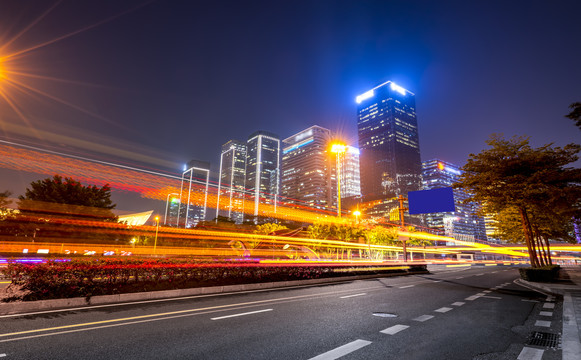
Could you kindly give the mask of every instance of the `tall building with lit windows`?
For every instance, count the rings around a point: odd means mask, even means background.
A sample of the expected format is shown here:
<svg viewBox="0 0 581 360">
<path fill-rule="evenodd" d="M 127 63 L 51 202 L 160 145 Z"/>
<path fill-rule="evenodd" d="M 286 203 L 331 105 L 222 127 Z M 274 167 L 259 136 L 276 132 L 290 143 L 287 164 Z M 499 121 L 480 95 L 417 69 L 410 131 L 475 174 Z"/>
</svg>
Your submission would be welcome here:
<svg viewBox="0 0 581 360">
<path fill-rule="evenodd" d="M 359 197 L 361 196 L 360 179 L 360 165 L 359 158 L 360 152 L 358 148 L 351 146 L 347 146 L 346 151 L 343 157 L 344 162 L 341 167 L 342 172 L 341 177 L 341 198 Z"/>
<path fill-rule="evenodd" d="M 334 156 L 330 156 L 328 149 L 331 138 L 331 130 L 315 125 L 306 129 L 283 140 L 281 187 L 282 202 L 291 203 L 321 209 L 326 209 L 333 206 L 335 198 L 336 187 L 333 182 L 334 176 Z"/>
<path fill-rule="evenodd" d="M 182 175 L 178 206 L 177 226 L 181 227 L 190 228 L 195 227 L 201 221 L 205 221 L 208 198 L 209 179 L 210 167 L 210 163 L 204 161 L 192 160 L 185 166 Z"/>
<path fill-rule="evenodd" d="M 476 203 L 465 204 L 461 203 L 468 198 L 468 194 L 459 188 L 453 190 L 456 211 L 452 212 L 432 213 L 425 214 L 426 224 L 430 228 L 439 230 L 447 236 L 454 237 L 464 241 L 487 240 L 484 218 L 475 214 L 479 207 Z M 462 173 L 458 166 L 442 160 L 436 159 L 422 162 L 422 168 L 423 186 L 424 190 L 428 190 L 447 187 L 451 187 L 459 178 Z"/>
<path fill-rule="evenodd" d="M 242 223 L 244 218 L 244 208 L 246 164 L 246 143 L 235 140 L 230 140 L 222 146 L 221 151 L 217 206 L 216 216 L 220 215 L 227 217 L 238 224 Z"/>
<path fill-rule="evenodd" d="M 357 124 L 360 155 L 360 165 L 361 191 L 364 202 L 376 201 L 377 205 L 367 211 L 370 216 L 386 216 L 397 205 L 397 201 L 391 200 L 400 195 L 407 197 L 407 192 L 421 190 L 421 174 L 422 168 L 415 105 L 415 95 L 411 92 L 392 82 L 388 81 L 375 87 L 356 97 L 358 116 Z"/>
<path fill-rule="evenodd" d="M 255 216 L 272 216 L 271 212 L 276 212 L 277 203 L 279 194 L 280 182 L 280 168 L 281 142 L 277 135 L 264 131 L 257 131 L 249 136 L 246 145 L 246 178 L 245 185 L 248 196 L 245 200 L 253 203 L 253 210 L 252 214 Z"/>
</svg>

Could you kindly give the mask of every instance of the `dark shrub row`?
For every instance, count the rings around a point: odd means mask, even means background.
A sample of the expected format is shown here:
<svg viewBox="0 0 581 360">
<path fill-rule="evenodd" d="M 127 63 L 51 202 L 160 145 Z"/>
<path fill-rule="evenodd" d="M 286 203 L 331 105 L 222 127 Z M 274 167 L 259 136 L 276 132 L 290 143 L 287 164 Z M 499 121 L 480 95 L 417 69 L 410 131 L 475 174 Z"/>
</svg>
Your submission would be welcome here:
<svg viewBox="0 0 581 360">
<path fill-rule="evenodd" d="M 81 259 L 75 259 L 67 262 L 51 261 L 36 265 L 11 263 L 3 271 L 25 294 L 19 299 L 11 298 L 11 300 L 23 300 L 27 301 L 58 298 L 85 297 L 133 292 L 177 289 L 207 286 L 218 286 L 262 282 L 298 280 L 350 275 L 387 273 L 392 272 L 406 272 L 405 269 L 390 270 L 386 268 L 379 269 L 347 266 L 332 266 L 324 264 L 302 264 L 295 266 L 272 264 L 267 265 L 256 262 L 246 263 L 218 263 L 171 259 Z"/>
<path fill-rule="evenodd" d="M 553 265 L 537 268 L 518 268 L 522 279 L 529 281 L 536 282 L 553 282 L 557 280 L 560 267 L 559 265 Z"/>
</svg>

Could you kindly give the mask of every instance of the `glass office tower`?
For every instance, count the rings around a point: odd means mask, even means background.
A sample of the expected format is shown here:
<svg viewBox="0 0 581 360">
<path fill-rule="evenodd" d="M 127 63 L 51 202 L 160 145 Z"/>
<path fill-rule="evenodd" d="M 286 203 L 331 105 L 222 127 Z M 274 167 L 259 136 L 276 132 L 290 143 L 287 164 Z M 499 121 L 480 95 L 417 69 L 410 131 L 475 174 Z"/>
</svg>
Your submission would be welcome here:
<svg viewBox="0 0 581 360">
<path fill-rule="evenodd" d="M 276 212 L 276 204 L 278 199 L 280 182 L 280 140 L 277 135 L 264 131 L 257 131 L 249 136 L 246 145 L 247 150 L 246 161 L 246 179 L 245 186 L 248 194 L 247 201 L 253 202 L 253 216 L 271 216 L 271 211 Z M 260 209 L 260 204 L 273 205 L 268 211 Z"/>
<path fill-rule="evenodd" d="M 406 196 L 408 191 L 415 191 L 421 189 L 421 164 L 418 131 L 415 109 L 415 94 L 389 81 L 361 94 L 355 99 L 358 104 L 358 132 L 360 155 L 361 179 L 361 190 L 364 198 L 375 199 L 397 196 L 401 194 Z"/>
<path fill-rule="evenodd" d="M 319 209 L 326 209 L 333 206 L 336 186 L 333 186 L 334 157 L 330 156 L 328 149 L 331 138 L 331 130 L 315 125 L 283 140 L 282 172 L 281 181 L 281 194 L 285 203 L 291 203 Z"/>
<path fill-rule="evenodd" d="M 458 189 L 453 189 L 456 212 L 451 212 L 433 213 L 425 214 L 426 222 L 427 226 L 433 229 L 438 229 L 446 235 L 465 241 L 473 241 L 476 239 L 487 240 L 484 218 L 475 214 L 478 209 L 478 204 L 474 203 L 466 204 L 461 203 L 469 197 L 464 190 Z M 422 163 L 423 170 L 422 173 L 424 190 L 428 190 L 446 187 L 451 187 L 459 178 L 461 171 L 457 166 L 439 159 L 433 159 Z"/>
<path fill-rule="evenodd" d="M 358 135 L 360 155 L 360 167 L 361 191 L 364 202 L 374 201 L 378 204 L 367 210 L 367 215 L 378 216 L 387 216 L 397 205 L 397 201 L 392 199 L 402 194 L 406 199 L 408 191 L 416 191 L 421 189 L 421 163 L 418 130 L 415 108 L 415 95 L 411 92 L 390 81 L 388 81 L 356 97 L 358 105 Z"/>
<path fill-rule="evenodd" d="M 231 140 L 222 145 L 220 163 L 220 171 L 218 189 L 218 195 L 216 216 L 222 215 L 227 217 L 238 224 L 242 223 L 244 218 L 244 207 L 246 164 L 246 143 L 235 140 Z"/>
<path fill-rule="evenodd" d="M 342 172 L 341 177 L 341 197 L 346 198 L 357 197 L 361 196 L 360 179 L 360 164 L 359 159 L 360 153 L 359 149 L 351 146 L 347 146 L 343 159 L 344 163 L 341 167 Z"/>
<path fill-rule="evenodd" d="M 188 228 L 195 227 L 201 221 L 205 220 L 208 195 L 210 163 L 204 161 L 192 160 L 186 165 L 182 175 L 181 187 L 179 197 L 177 223 L 178 226 Z"/>
</svg>

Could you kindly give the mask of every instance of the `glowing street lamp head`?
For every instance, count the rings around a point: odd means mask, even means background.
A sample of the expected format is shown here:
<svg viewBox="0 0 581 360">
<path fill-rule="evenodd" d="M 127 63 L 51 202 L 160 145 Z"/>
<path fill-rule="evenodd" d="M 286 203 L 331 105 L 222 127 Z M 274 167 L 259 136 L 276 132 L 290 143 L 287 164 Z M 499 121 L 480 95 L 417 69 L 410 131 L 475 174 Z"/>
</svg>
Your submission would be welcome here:
<svg viewBox="0 0 581 360">
<path fill-rule="evenodd" d="M 342 153 L 346 152 L 347 147 L 345 144 L 339 143 L 333 143 L 331 147 L 331 152 L 336 153 Z"/>
<path fill-rule="evenodd" d="M 357 217 L 361 215 L 361 212 L 358 210 L 354 211 L 353 210 L 353 215 Z"/>
</svg>

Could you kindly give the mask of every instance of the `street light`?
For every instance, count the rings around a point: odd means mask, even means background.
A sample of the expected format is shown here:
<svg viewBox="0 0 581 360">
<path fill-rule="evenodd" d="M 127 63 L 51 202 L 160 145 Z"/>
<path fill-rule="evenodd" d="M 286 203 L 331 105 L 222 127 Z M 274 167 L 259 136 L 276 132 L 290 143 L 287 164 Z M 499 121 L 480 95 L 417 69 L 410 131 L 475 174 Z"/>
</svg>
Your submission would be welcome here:
<svg viewBox="0 0 581 360">
<path fill-rule="evenodd" d="M 356 222 L 358 225 L 359 221 L 359 217 L 361 214 L 362 213 L 358 210 L 355 210 L 353 213 L 353 214 L 356 218 Z"/>
<path fill-rule="evenodd" d="M 156 225 L 156 230 L 154 243 L 154 247 L 153 252 L 155 256 L 156 253 L 156 247 L 158 234 L 159 226 L 159 216 L 157 216 L 155 217 Z"/>
<path fill-rule="evenodd" d="M 337 170 L 337 199 L 338 217 L 341 218 L 341 192 L 340 188 L 342 168 L 343 156 L 345 154 L 347 147 L 344 143 L 334 143 L 331 147 L 331 152 L 335 153 L 337 157 L 337 166 L 336 164 Z"/>
</svg>

